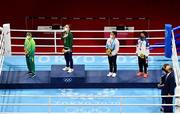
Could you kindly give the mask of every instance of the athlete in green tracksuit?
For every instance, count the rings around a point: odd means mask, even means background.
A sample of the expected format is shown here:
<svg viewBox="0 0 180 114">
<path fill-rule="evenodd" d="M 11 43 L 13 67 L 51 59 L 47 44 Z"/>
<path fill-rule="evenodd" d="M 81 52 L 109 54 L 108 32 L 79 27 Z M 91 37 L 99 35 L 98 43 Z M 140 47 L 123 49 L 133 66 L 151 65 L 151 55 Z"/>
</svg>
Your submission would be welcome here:
<svg viewBox="0 0 180 114">
<path fill-rule="evenodd" d="M 27 73 L 33 77 L 35 77 L 35 65 L 34 61 L 35 49 L 35 44 L 36 46 L 34 39 L 32 38 L 32 34 L 31 33 L 27 33 L 26 38 L 24 44 L 24 49 L 26 57 L 26 61 L 29 72 Z"/>
<path fill-rule="evenodd" d="M 73 41 L 73 35 L 70 31 L 70 25 L 65 25 L 64 27 L 64 31 L 62 35 L 62 39 L 64 43 L 64 47 L 62 51 L 64 53 L 64 57 L 66 62 L 66 66 L 67 67 L 63 68 L 63 70 L 69 72 L 67 73 L 72 73 L 74 71 L 73 68 L 73 60 L 72 55 Z"/>
</svg>

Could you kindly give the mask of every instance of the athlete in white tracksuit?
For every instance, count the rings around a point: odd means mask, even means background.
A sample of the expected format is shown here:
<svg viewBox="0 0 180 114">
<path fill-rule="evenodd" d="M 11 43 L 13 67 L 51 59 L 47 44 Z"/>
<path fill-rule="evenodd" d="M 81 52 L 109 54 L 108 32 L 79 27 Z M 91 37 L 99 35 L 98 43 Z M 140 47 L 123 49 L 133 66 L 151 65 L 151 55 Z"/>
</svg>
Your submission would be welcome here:
<svg viewBox="0 0 180 114">
<path fill-rule="evenodd" d="M 144 78 L 147 78 L 148 76 L 147 67 L 148 69 L 148 64 L 149 48 L 149 43 L 147 39 L 147 32 L 144 31 L 140 33 L 140 38 L 138 40 L 136 51 L 136 53 L 138 57 L 139 72 L 136 74 L 139 76 L 144 76 Z"/>
</svg>

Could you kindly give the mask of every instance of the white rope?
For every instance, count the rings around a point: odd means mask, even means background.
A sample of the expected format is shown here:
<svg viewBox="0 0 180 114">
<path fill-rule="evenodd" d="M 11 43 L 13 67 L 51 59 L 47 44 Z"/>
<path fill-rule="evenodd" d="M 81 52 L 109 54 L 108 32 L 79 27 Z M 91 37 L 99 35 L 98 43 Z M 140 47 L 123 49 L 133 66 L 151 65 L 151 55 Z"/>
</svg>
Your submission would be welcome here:
<svg viewBox="0 0 180 114">
<path fill-rule="evenodd" d="M 101 45 L 75 45 L 72 47 L 86 47 L 91 48 L 89 47 L 94 48 L 101 47 L 105 48 L 107 46 Z M 49 47 L 54 48 L 54 45 L 36 45 L 36 47 Z M 118 46 L 121 47 L 137 47 L 134 45 L 120 45 L 122 46 Z M 21 45 L 13 44 L 10 46 L 15 47 L 24 47 L 24 45 Z M 62 45 L 57 45 L 59 46 L 55 46 L 58 47 L 65 47 Z"/>
<path fill-rule="evenodd" d="M 112 112 L 114 113 L 110 112 L 112 113 L 102 112 L 91 112 L 93 113 L 87 112 L 89 113 L 85 112 L 72 112 L 74 113 L 70 112 L 69 113 L 67 112 L 63 113 L 65 112 L 31 112 L 33 113 L 29 112 L 13 112 L 13 114 L 127 114 L 127 113 L 120 112 L 122 113 L 118 112 Z M 0 112 L 0 114 L 12 114 L 12 112 Z M 140 113 L 129 113 L 128 111 L 128 114 L 140 114 Z M 153 114 L 161 114 L 163 113 L 155 113 L 153 112 Z M 152 113 L 141 113 L 143 114 L 152 114 Z M 180 114 L 178 113 L 172 113 L 175 114 Z"/>
<path fill-rule="evenodd" d="M 101 45 L 75 45 L 72 47 L 83 47 L 94 48 L 101 47 L 105 48 L 107 46 Z M 126 47 L 124 48 L 129 48 L 136 47 L 136 45 L 121 45 L 118 47 L 122 48 Z M 49 47 L 54 48 L 54 45 L 36 45 L 36 47 Z M 24 47 L 24 45 L 13 44 L 10 46 L 15 47 Z M 164 45 L 151 45 L 151 47 L 162 47 L 166 45 Z M 65 47 L 62 45 L 57 45 L 59 46 L 55 46 L 58 47 Z"/>
<path fill-rule="evenodd" d="M 37 52 L 36 54 L 41 54 L 39 55 L 48 54 L 61 54 L 63 53 L 58 53 L 57 51 L 57 47 L 64 47 L 61 45 L 56 45 L 56 40 L 60 40 L 62 38 L 56 38 L 56 33 L 61 32 L 63 31 L 61 30 L 27 30 L 15 29 L 11 29 L 11 32 L 52 32 L 54 36 L 53 38 L 49 37 L 44 37 L 46 38 L 40 37 L 35 37 L 34 39 L 50 40 L 54 40 L 54 45 L 36 45 L 36 47 L 40 47 L 44 48 L 46 47 L 50 48 L 50 47 L 54 48 L 54 52 L 39 52 L 39 53 Z M 119 30 L 116 32 L 140 32 L 144 31 L 151 32 L 164 32 L 164 30 Z M 110 32 L 112 31 L 102 30 L 72 30 L 72 32 Z M 72 47 L 81 47 L 94 48 L 98 47 L 105 48 L 105 46 L 103 45 L 75 45 Z M 107 38 L 73 38 L 76 40 L 107 40 Z M 81 55 L 79 54 L 85 55 L 89 55 L 94 54 L 99 55 L 103 55 L 106 53 L 74 53 L 72 54 Z M 120 45 L 120 48 L 133 48 L 131 47 L 135 48 L 137 46 L 135 45 Z M 116 38 L 119 40 L 136 40 L 139 38 Z M 157 39 L 161 40 L 165 38 L 163 37 L 152 37 L 147 39 Z M 118 54 L 127 55 L 133 55 L 136 53 L 120 53 Z M 12 37 L 12 39 L 25 39 L 25 37 Z M 13 47 L 23 47 L 23 45 L 12 44 Z M 24 52 L 12 52 L 12 54 L 24 54 Z M 152 45 L 152 47 L 162 47 L 165 45 Z M 161 55 L 165 53 L 151 53 L 151 55 L 159 55 L 159 54 Z"/>
<path fill-rule="evenodd" d="M 72 38 L 75 40 L 107 40 L 107 38 Z M 54 37 L 33 37 L 33 39 L 43 40 L 47 39 L 48 40 L 54 40 Z M 135 37 L 133 38 L 134 37 L 130 38 L 116 38 L 119 40 L 135 40 L 140 39 Z M 153 40 L 164 40 L 164 37 L 151 37 L 149 38 L 146 39 Z M 24 41 L 25 37 L 11 37 L 11 39 L 23 39 Z M 61 38 L 56 38 L 57 40 L 61 40 Z"/>
<path fill-rule="evenodd" d="M 33 37 L 33 39 L 44 40 L 54 40 L 54 37 Z M 26 37 L 11 37 L 12 40 L 16 39 L 17 40 L 22 40 L 20 39 L 25 40 Z M 57 38 L 57 40 L 60 40 L 62 38 Z"/>
<path fill-rule="evenodd" d="M 64 53 L 56 52 L 58 53 L 52 52 L 37 52 L 34 54 L 41 55 L 47 55 L 49 54 L 60 55 Z M 106 55 L 106 53 L 72 53 L 75 55 Z M 136 55 L 136 53 L 118 53 L 118 55 Z M 12 52 L 12 54 L 16 54 L 19 55 L 20 54 L 21 55 L 26 53 L 22 52 Z M 165 53 L 150 53 L 150 55 L 162 55 Z"/>
<path fill-rule="evenodd" d="M 53 95 L 55 96 L 51 95 L 53 96 L 47 95 L 0 95 L 0 97 L 21 97 L 36 98 L 154 98 L 169 97 L 180 97 L 180 96 L 174 95 L 170 96 L 166 95 L 144 95 L 136 96 L 138 95 L 134 96 L 135 95 L 129 96 L 121 96 L 117 95 L 113 96 L 106 96 L 94 95 L 90 95 L 84 96 L 86 95 L 74 96 L 71 95 L 63 96 Z"/>
<path fill-rule="evenodd" d="M 73 38 L 76 40 L 107 40 L 107 38 Z M 117 38 L 115 39 L 122 40 L 138 40 L 140 38 L 134 37 L 130 38 L 130 37 L 126 38 Z M 151 38 L 146 38 L 149 40 L 164 40 L 164 37 L 149 37 Z"/>
<path fill-rule="evenodd" d="M 0 106 L 178 106 L 175 104 L 31 104 L 19 103 L 15 104 L 17 103 L 1 103 Z"/>
<path fill-rule="evenodd" d="M 16 29 L 12 29 L 9 31 L 14 32 L 64 32 L 61 30 L 28 30 Z M 163 32 L 166 30 L 162 29 L 160 30 L 115 30 L 118 32 L 140 32 L 144 31 L 149 32 Z M 98 33 L 105 32 L 110 32 L 113 30 L 71 30 L 71 32 L 82 32 L 80 33 L 85 32 L 94 32 Z"/>
</svg>

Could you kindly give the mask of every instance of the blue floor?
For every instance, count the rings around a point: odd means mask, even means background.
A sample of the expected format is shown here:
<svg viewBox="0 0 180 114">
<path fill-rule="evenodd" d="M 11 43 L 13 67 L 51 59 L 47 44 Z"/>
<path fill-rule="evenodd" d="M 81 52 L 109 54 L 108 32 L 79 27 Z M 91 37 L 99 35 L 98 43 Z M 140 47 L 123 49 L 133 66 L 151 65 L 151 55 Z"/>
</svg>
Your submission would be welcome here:
<svg viewBox="0 0 180 114">
<path fill-rule="evenodd" d="M 140 95 L 159 95 L 160 91 L 156 89 L 33 89 L 23 90 L 25 89 L 19 90 L 20 89 L 16 90 L 2 90 L 1 89 L 0 94 L 7 95 L 38 95 L 36 96 L 40 95 L 44 96 L 45 95 L 60 96 L 64 96 L 68 95 L 73 96 L 91 96 L 95 95 L 102 96 L 102 95 L 109 96 L 114 96 L 118 95 L 125 96 L 135 95 L 133 96 Z M 136 106 L 122 106 L 124 107 L 116 106 L 99 106 L 95 108 L 94 106 L 87 106 L 81 107 L 83 106 L 61 106 L 55 107 L 57 106 L 50 107 L 52 112 L 101 112 L 116 113 L 120 112 L 121 107 L 122 108 L 122 112 L 146 112 L 150 113 L 152 112 L 156 113 L 160 112 L 159 110 L 159 106 L 140 106 L 142 107 Z M 53 98 L 51 102 L 53 104 L 118 104 L 120 103 L 120 99 L 116 98 Z M 48 112 L 48 107 L 44 106 L 44 107 L 37 106 L 31 107 L 33 106 L 1 106 L 0 109 L 1 112 Z M 0 99 L 0 103 L 35 103 L 39 104 L 39 103 L 43 104 L 47 104 L 49 99 L 45 98 L 29 98 L 17 97 L 13 98 L 7 97 L 8 98 L 2 97 Z M 123 100 L 122 98 L 122 103 L 127 104 L 159 104 L 161 100 L 159 99 L 161 98 L 124 98 Z"/>
<path fill-rule="evenodd" d="M 106 56 L 74 56 L 73 59 L 74 60 L 74 64 L 78 65 L 79 64 L 84 64 L 86 70 L 107 70 L 108 68 L 108 61 Z M 63 65 L 65 64 L 64 57 L 62 56 L 37 56 L 35 57 L 36 69 L 38 71 L 44 71 L 49 70 L 51 69 L 51 65 Z M 16 71 L 23 70 L 21 71 L 27 70 L 24 56 L 8 56 L 10 57 L 6 57 L 4 62 L 3 71 Z M 137 62 L 137 57 L 135 56 L 119 56 L 118 55 L 117 60 L 118 69 L 127 70 L 131 69 L 132 70 L 136 70 L 138 69 Z M 162 65 L 165 63 L 171 63 L 171 59 L 166 58 L 163 56 L 150 56 L 148 60 L 149 60 L 149 70 L 157 70 L 161 69 Z"/>
<path fill-rule="evenodd" d="M 78 96 L 82 95 L 85 96 L 102 95 L 113 96 L 118 95 L 125 96 L 154 95 L 160 95 L 160 90 L 156 89 L 139 88 L 129 89 L 131 88 L 121 89 L 113 89 L 16 89 L 10 90 L 8 89 L 0 90 L 0 95 L 40 95 L 44 96 L 45 95 L 60 96 L 69 95 Z M 74 107 L 70 106 L 68 107 L 60 106 L 56 107 L 55 106 L 51 107 L 51 112 L 99 112 L 118 113 L 122 108 L 122 112 L 129 112 L 156 113 L 160 112 L 159 110 L 160 106 L 122 106 L 124 107 L 116 106 L 104 106 L 94 107 L 87 106 L 83 107 L 75 106 Z M 85 64 L 85 70 L 108 70 L 107 58 L 104 56 L 74 56 L 74 64 Z M 79 99 L 75 98 L 53 98 L 51 102 L 53 104 L 92 104 L 116 104 L 120 103 L 120 99 L 112 98 L 83 98 Z M 59 65 L 63 65 L 64 61 L 63 57 L 53 56 L 37 56 L 35 59 L 37 68 L 35 69 L 40 71 L 50 70 L 50 66 L 54 64 Z M 10 57 L 6 57 L 3 68 L 3 71 L 17 71 L 22 70 L 22 71 L 26 70 L 25 58 L 22 56 L 12 56 Z M 44 106 L 45 107 L 34 106 L 36 107 L 28 106 L 1 106 L 0 109 L 1 112 L 48 112 L 48 107 Z M 6 97 L 0 97 L 0 103 L 35 103 L 39 104 L 48 103 L 48 98 L 28 98 L 18 97 L 14 98 Z M 124 70 L 127 69 L 137 70 L 137 58 L 134 56 L 118 56 L 118 69 Z M 121 103 L 130 104 L 157 104 L 161 103 L 161 98 L 124 98 Z M 167 59 L 163 57 L 160 56 L 156 57 L 149 57 L 149 70 L 157 70 L 161 69 L 162 64 L 167 63 L 171 63 L 171 59 Z"/>
</svg>

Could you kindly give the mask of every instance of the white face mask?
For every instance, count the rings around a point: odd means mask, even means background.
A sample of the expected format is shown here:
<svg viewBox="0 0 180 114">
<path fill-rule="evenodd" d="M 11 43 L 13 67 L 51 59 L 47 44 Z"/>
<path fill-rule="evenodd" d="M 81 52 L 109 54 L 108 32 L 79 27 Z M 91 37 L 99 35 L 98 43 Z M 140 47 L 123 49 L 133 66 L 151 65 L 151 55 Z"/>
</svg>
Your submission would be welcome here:
<svg viewBox="0 0 180 114">
<path fill-rule="evenodd" d="M 113 35 L 110 35 L 110 38 L 113 38 Z"/>
<path fill-rule="evenodd" d="M 26 37 L 29 39 L 32 37 L 28 36 Z"/>
<path fill-rule="evenodd" d="M 67 32 L 68 30 L 69 29 L 65 27 L 64 30 L 65 31 Z"/>
</svg>

